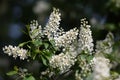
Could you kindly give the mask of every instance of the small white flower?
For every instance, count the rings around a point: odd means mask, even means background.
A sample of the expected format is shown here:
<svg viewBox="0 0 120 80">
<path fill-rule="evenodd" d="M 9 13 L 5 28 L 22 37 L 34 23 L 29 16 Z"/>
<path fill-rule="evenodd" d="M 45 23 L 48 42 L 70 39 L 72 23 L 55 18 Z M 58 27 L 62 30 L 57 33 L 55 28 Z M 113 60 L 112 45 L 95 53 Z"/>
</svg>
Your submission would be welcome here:
<svg viewBox="0 0 120 80">
<path fill-rule="evenodd" d="M 94 46 L 92 37 L 92 33 L 90 29 L 90 25 L 88 25 L 88 21 L 87 23 L 86 19 L 82 19 L 81 21 L 81 25 L 80 30 L 78 43 L 79 45 L 78 44 L 79 49 L 78 47 L 78 52 L 80 52 L 84 50 L 84 51 L 88 51 L 91 55 L 91 53 L 93 50 L 93 46 Z"/>
<path fill-rule="evenodd" d="M 72 46 L 69 51 L 66 51 L 66 53 L 61 53 L 58 55 L 51 56 L 53 57 L 50 59 L 50 66 L 54 69 L 58 68 L 56 69 L 60 70 L 60 73 L 63 73 L 69 70 L 71 67 L 72 66 L 75 64 L 76 58 L 75 60 L 76 56 L 75 55 L 77 54 L 75 50 L 72 49 Z M 73 46 L 73 48 L 74 48 L 74 47 Z"/>
<path fill-rule="evenodd" d="M 71 43 L 74 42 L 75 39 L 77 39 L 78 31 L 75 27 L 74 29 L 72 29 L 64 34 L 58 37 L 54 38 L 55 42 L 55 45 L 58 47 L 66 47 L 70 46 Z"/>
<path fill-rule="evenodd" d="M 22 59 L 23 60 L 27 58 L 27 50 L 25 49 L 14 46 L 14 47 L 11 45 L 7 46 L 9 47 L 5 46 L 3 49 L 4 53 L 8 54 L 10 57 L 11 55 L 15 58 L 17 58 L 19 55 L 20 59 Z"/>
<path fill-rule="evenodd" d="M 60 35 L 61 33 L 62 35 L 61 29 L 60 31 L 59 26 L 61 19 L 60 17 L 61 15 L 59 11 L 59 9 L 56 9 L 54 8 L 52 13 L 51 14 L 49 18 L 49 20 L 46 25 L 43 32 L 45 36 L 46 35 L 50 41 L 52 39 L 55 37 Z"/>
</svg>

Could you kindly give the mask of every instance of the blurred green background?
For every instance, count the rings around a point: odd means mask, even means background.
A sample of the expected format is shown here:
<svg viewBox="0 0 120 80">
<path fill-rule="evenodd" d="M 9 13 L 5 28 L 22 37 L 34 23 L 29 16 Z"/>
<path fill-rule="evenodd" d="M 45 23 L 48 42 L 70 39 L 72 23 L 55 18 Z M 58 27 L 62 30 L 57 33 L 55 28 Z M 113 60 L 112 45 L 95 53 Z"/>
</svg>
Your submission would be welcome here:
<svg viewBox="0 0 120 80">
<path fill-rule="evenodd" d="M 92 26 L 92 30 L 94 42 L 95 44 L 96 40 L 101 40 L 105 38 L 106 34 L 110 31 L 114 34 L 115 38 L 115 42 L 116 42 L 120 43 L 120 0 L 0 0 L 0 80 L 12 80 L 12 78 L 8 77 L 5 73 L 13 69 L 11 68 L 16 65 L 21 67 L 25 66 L 24 67 L 28 68 L 31 72 L 35 73 L 35 76 L 39 76 L 39 71 L 40 64 L 36 61 L 33 62 L 21 61 L 18 59 L 15 60 L 15 59 L 3 53 L 2 48 L 3 47 L 10 44 L 13 45 L 17 45 L 21 42 L 23 42 L 29 40 L 29 37 L 22 32 L 22 30 L 26 31 L 26 29 L 25 25 L 29 24 L 31 20 L 38 20 L 40 25 L 41 24 L 44 27 L 48 20 L 48 19 L 53 7 L 59 8 L 62 15 L 61 17 L 62 19 L 60 26 L 66 30 L 66 31 L 74 27 L 80 27 L 80 19 L 85 18 L 90 22 L 88 23 Z M 117 44 L 120 49 L 120 44 Z M 118 69 L 120 66 L 120 65 L 118 65 Z"/>
</svg>

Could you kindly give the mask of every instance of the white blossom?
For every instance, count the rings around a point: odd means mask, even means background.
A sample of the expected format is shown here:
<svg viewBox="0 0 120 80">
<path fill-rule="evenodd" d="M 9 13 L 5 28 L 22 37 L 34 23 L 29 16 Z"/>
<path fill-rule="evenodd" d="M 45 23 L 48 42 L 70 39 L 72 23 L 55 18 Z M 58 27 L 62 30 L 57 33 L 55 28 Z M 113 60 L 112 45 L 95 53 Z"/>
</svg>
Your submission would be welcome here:
<svg viewBox="0 0 120 80">
<path fill-rule="evenodd" d="M 114 42 L 113 41 L 113 34 L 110 32 L 109 32 L 104 40 L 98 41 L 97 40 L 96 47 L 96 53 L 105 53 L 109 54 L 113 51 L 112 46 Z"/>
<path fill-rule="evenodd" d="M 54 38 L 55 42 L 55 45 L 58 47 L 66 47 L 70 46 L 71 43 L 76 39 L 77 39 L 78 31 L 75 27 L 74 29 L 72 29 L 64 34 L 58 37 Z"/>
<path fill-rule="evenodd" d="M 33 20 L 32 22 L 31 20 L 30 28 L 30 32 L 29 33 L 31 38 L 33 39 L 38 38 L 36 39 L 41 38 L 42 34 L 42 29 L 41 25 L 39 25 L 37 20 Z"/>
<path fill-rule="evenodd" d="M 93 58 L 93 60 L 94 64 L 92 68 L 93 68 L 93 80 L 105 80 L 109 79 L 110 75 L 110 65 L 109 61 L 110 63 L 109 59 L 104 58 L 106 57 L 101 56 L 97 56 Z"/>
<path fill-rule="evenodd" d="M 27 50 L 22 48 L 10 45 L 9 46 L 5 46 L 3 49 L 4 53 L 8 54 L 10 56 L 14 56 L 12 57 L 17 58 L 19 55 L 20 59 L 22 59 L 23 60 L 27 58 L 28 57 L 27 54 Z"/>
<path fill-rule="evenodd" d="M 84 50 L 85 51 L 91 52 L 90 53 L 90 55 L 93 50 L 93 46 L 95 46 L 93 44 L 92 33 L 90 29 L 90 25 L 88 25 L 88 21 L 87 23 L 86 19 L 82 19 L 81 21 L 81 25 L 80 30 L 78 43 L 79 45 L 78 44 L 79 49 L 78 47 L 78 52 L 80 52 Z"/>
<path fill-rule="evenodd" d="M 71 49 L 73 48 L 71 46 L 70 50 L 66 51 L 66 53 L 61 53 L 58 55 L 56 55 L 52 56 L 52 57 L 49 62 L 50 62 L 50 66 L 54 69 L 56 69 L 60 70 L 60 73 L 63 73 L 69 70 L 71 67 L 72 66 L 75 64 L 76 59 L 74 58 L 76 58 L 75 54 L 76 56 L 76 52 L 77 51 L 73 50 L 75 48 Z"/>
<path fill-rule="evenodd" d="M 52 13 L 51 14 L 47 23 L 45 27 L 43 32 L 45 36 L 46 35 L 50 41 L 52 39 L 55 37 L 60 35 L 61 33 L 62 35 L 60 28 L 59 30 L 59 26 L 61 19 L 60 17 L 61 15 L 59 11 L 59 9 L 56 9 L 54 8 Z"/>
</svg>

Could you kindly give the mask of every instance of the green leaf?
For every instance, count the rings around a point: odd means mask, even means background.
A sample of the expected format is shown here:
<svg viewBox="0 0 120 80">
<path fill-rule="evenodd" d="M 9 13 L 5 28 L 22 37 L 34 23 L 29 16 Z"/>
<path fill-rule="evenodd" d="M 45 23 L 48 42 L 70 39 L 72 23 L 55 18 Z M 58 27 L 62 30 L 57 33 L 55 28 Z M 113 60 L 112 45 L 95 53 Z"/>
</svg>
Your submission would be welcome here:
<svg viewBox="0 0 120 80">
<path fill-rule="evenodd" d="M 26 77 L 22 80 L 34 80 L 36 79 L 32 76 L 28 76 L 30 77 Z"/>
<path fill-rule="evenodd" d="M 44 43 L 44 46 L 46 50 L 49 46 L 49 44 L 48 43 Z"/>
<path fill-rule="evenodd" d="M 113 24 L 107 24 L 106 26 L 106 30 L 107 28 L 110 32 L 111 29 L 111 31 L 116 29 L 115 25 Z"/>
<path fill-rule="evenodd" d="M 42 41 L 40 40 L 34 40 L 33 43 L 35 46 L 39 46 L 42 45 Z"/>
<path fill-rule="evenodd" d="M 93 56 L 88 56 L 87 59 L 88 63 L 89 62 L 93 59 Z"/>
<path fill-rule="evenodd" d="M 48 61 L 50 58 L 50 56 L 45 56 L 45 57 Z"/>
<path fill-rule="evenodd" d="M 28 48 L 31 49 L 31 46 L 27 45 Z"/>
<path fill-rule="evenodd" d="M 86 58 L 86 55 L 80 55 L 82 61 L 83 59 L 83 62 Z"/>
<path fill-rule="evenodd" d="M 26 27 L 29 33 L 30 29 L 30 25 L 26 25 Z"/>
<path fill-rule="evenodd" d="M 112 71 L 110 72 L 112 77 L 115 78 L 120 75 L 116 72 L 114 71 Z"/>
<path fill-rule="evenodd" d="M 30 25 L 26 25 L 27 31 L 28 35 L 30 31 Z"/>
<path fill-rule="evenodd" d="M 42 55 L 41 57 L 43 64 L 47 66 L 47 61 Z"/>
<path fill-rule="evenodd" d="M 50 56 L 51 55 L 49 50 L 45 50 L 44 48 L 43 52 L 43 56 L 44 55 Z"/>
<path fill-rule="evenodd" d="M 17 66 L 14 66 L 14 70 L 17 71 L 19 70 Z"/>
<path fill-rule="evenodd" d="M 55 43 L 54 40 L 50 40 L 50 42 L 54 47 Z"/>
<path fill-rule="evenodd" d="M 20 44 L 19 43 L 19 47 L 22 47 L 32 41 L 26 41 L 28 42 L 24 42 Z"/>
<path fill-rule="evenodd" d="M 22 47 L 27 43 L 25 41 L 24 43 L 22 43 L 17 46 Z"/>
<path fill-rule="evenodd" d="M 35 59 L 37 55 L 37 54 L 36 52 L 33 56 L 33 60 L 35 60 Z"/>
<path fill-rule="evenodd" d="M 5 73 L 9 76 L 10 76 L 14 75 L 18 73 L 17 71 L 11 71 L 7 73 Z"/>
<path fill-rule="evenodd" d="M 51 55 L 51 53 L 47 51 L 42 54 L 48 61 L 50 59 Z"/>
</svg>

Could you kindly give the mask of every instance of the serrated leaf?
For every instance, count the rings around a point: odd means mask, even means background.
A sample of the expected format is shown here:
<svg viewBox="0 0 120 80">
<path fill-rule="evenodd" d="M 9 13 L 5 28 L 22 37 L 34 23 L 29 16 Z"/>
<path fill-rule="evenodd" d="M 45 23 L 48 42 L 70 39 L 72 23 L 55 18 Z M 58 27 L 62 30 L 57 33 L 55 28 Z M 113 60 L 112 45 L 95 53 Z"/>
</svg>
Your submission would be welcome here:
<svg viewBox="0 0 120 80">
<path fill-rule="evenodd" d="M 14 75 L 18 73 L 17 71 L 11 71 L 5 74 L 9 76 L 10 76 Z"/>
<path fill-rule="evenodd" d="M 32 76 L 28 76 L 30 77 L 26 77 L 22 80 L 34 80 L 36 79 Z"/>
</svg>

